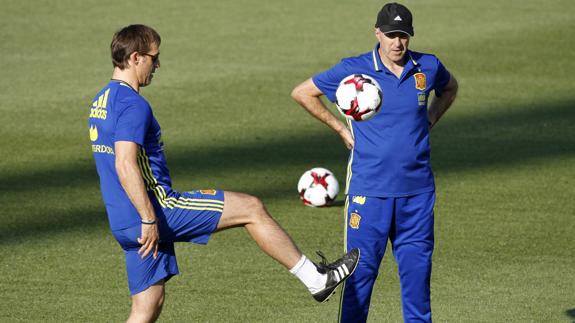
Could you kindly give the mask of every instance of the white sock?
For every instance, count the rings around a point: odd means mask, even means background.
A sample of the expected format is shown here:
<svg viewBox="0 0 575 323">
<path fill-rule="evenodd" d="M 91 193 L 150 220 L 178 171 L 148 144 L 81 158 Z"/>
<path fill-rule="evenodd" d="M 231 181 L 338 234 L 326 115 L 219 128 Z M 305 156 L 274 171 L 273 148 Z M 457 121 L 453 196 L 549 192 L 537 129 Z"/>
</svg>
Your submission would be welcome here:
<svg viewBox="0 0 575 323">
<path fill-rule="evenodd" d="M 312 294 L 314 294 L 325 288 L 326 283 L 327 279 L 327 275 L 321 273 L 317 271 L 317 267 L 303 254 L 301 258 L 298 262 L 290 271 L 293 274 L 305 285 Z"/>
</svg>

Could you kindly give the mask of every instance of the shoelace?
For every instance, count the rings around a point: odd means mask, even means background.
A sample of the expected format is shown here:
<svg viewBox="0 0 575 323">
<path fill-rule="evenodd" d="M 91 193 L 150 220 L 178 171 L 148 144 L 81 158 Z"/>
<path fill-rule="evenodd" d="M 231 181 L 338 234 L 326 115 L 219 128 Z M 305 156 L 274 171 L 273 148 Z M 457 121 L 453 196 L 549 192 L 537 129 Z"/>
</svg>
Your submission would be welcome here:
<svg viewBox="0 0 575 323">
<path fill-rule="evenodd" d="M 318 250 L 317 252 L 316 250 L 316 254 L 322 259 L 318 266 L 320 266 L 326 269 L 336 269 L 337 267 L 338 266 L 334 263 L 328 263 L 328 261 L 323 252 Z"/>
</svg>

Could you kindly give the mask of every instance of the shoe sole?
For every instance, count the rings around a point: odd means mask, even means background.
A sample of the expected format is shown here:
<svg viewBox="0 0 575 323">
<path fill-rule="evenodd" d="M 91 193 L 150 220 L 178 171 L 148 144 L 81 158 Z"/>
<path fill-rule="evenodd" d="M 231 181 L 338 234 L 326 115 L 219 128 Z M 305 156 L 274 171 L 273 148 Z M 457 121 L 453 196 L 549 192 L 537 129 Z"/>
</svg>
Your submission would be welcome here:
<svg viewBox="0 0 575 323">
<path fill-rule="evenodd" d="M 350 274 L 338 283 L 331 294 L 322 301 L 319 303 L 324 303 L 328 301 L 336 292 L 337 288 L 347 280 L 353 274 L 359 263 L 359 260 L 361 256 L 361 252 L 359 248 L 358 251 L 358 260 L 355 265 Z"/>
</svg>

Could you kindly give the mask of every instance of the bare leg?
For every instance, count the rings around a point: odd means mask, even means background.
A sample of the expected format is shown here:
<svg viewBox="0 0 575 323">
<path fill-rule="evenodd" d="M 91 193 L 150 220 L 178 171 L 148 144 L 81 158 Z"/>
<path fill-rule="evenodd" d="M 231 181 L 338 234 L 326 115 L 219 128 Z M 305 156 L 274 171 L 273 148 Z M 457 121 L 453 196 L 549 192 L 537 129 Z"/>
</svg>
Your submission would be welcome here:
<svg viewBox="0 0 575 323">
<path fill-rule="evenodd" d="M 218 232 L 233 227 L 244 226 L 252 238 L 258 244 L 259 248 L 288 269 L 293 268 L 298 262 L 303 255 L 289 236 L 269 214 L 260 200 L 256 197 L 241 193 L 231 192 L 224 191 L 224 209 L 217 227 Z"/>
<path fill-rule="evenodd" d="M 163 280 L 151 286 L 144 291 L 132 296 L 132 306 L 130 315 L 126 323 L 155 322 L 159 316 L 161 312 L 164 301 L 165 290 L 164 289 L 164 282 Z"/>
<path fill-rule="evenodd" d="M 359 249 L 354 249 L 338 260 L 324 267 L 325 272 L 320 272 L 317 266 L 303 255 L 289 236 L 269 214 L 261 201 L 257 198 L 246 194 L 231 192 L 224 192 L 224 209 L 217 227 L 218 231 L 233 227 L 244 226 L 253 239 L 264 252 L 283 265 L 303 283 L 318 302 L 324 302 L 333 294 L 336 287 L 342 283 L 352 274 L 356 267 L 359 259 Z"/>
</svg>

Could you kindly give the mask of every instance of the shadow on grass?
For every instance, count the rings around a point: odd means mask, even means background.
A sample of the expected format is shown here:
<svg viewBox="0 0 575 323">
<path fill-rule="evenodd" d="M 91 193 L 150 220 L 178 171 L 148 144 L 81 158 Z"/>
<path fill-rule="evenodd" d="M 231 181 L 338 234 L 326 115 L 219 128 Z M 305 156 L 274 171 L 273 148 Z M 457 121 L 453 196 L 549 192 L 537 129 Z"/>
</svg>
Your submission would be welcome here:
<svg viewBox="0 0 575 323">
<path fill-rule="evenodd" d="M 575 308 L 571 308 L 573 309 L 569 309 L 565 311 L 565 314 L 570 318 L 575 319 Z M 575 321 L 571 321 L 574 322 L 575 322 Z"/>
<path fill-rule="evenodd" d="M 495 112 L 469 117 L 450 118 L 449 113 L 432 133 L 432 162 L 436 173 L 462 172 L 493 167 L 510 167 L 534 159 L 557 159 L 575 155 L 575 127 L 571 124 L 575 118 L 575 100 L 560 104 L 511 108 L 503 112 Z M 347 152 L 335 134 L 323 132 L 321 135 L 313 136 L 297 134 L 288 137 L 196 151 L 193 147 L 167 149 L 168 162 L 173 173 L 184 173 L 191 177 L 198 174 L 247 172 L 256 174 L 259 169 L 272 169 L 282 172 L 287 167 L 296 167 L 303 170 L 317 164 L 343 169 L 347 161 Z M 80 189 L 98 186 L 97 176 L 92 161 L 78 166 L 33 173 L 23 176 L 4 175 L 0 180 L 0 202 L 11 203 L 5 196 L 25 192 L 72 187 Z M 28 222 L 12 227 L 8 224 L 0 227 L 0 242 L 5 243 L 10 236 L 33 236 L 37 234 L 51 234 L 83 227 L 90 224 L 105 223 L 106 217 L 93 210 L 72 211 L 52 217 L 53 211 L 46 209 L 47 216 L 35 217 Z M 281 197 L 293 193 L 293 187 L 275 186 L 262 184 L 257 191 L 247 192 L 265 198 Z M 323 125 L 317 124 L 318 129 Z"/>
<path fill-rule="evenodd" d="M 3 224 L 0 230 L 0 244 L 17 244 L 29 242 L 32 240 L 39 240 L 49 236 L 72 232 L 79 234 L 83 232 L 93 232 L 95 227 L 102 228 L 107 227 L 107 218 L 105 212 L 101 209 L 93 210 L 95 209 L 71 209 L 63 211 L 47 210 L 42 214 L 33 218 L 33 220 L 22 222 Z"/>
</svg>

